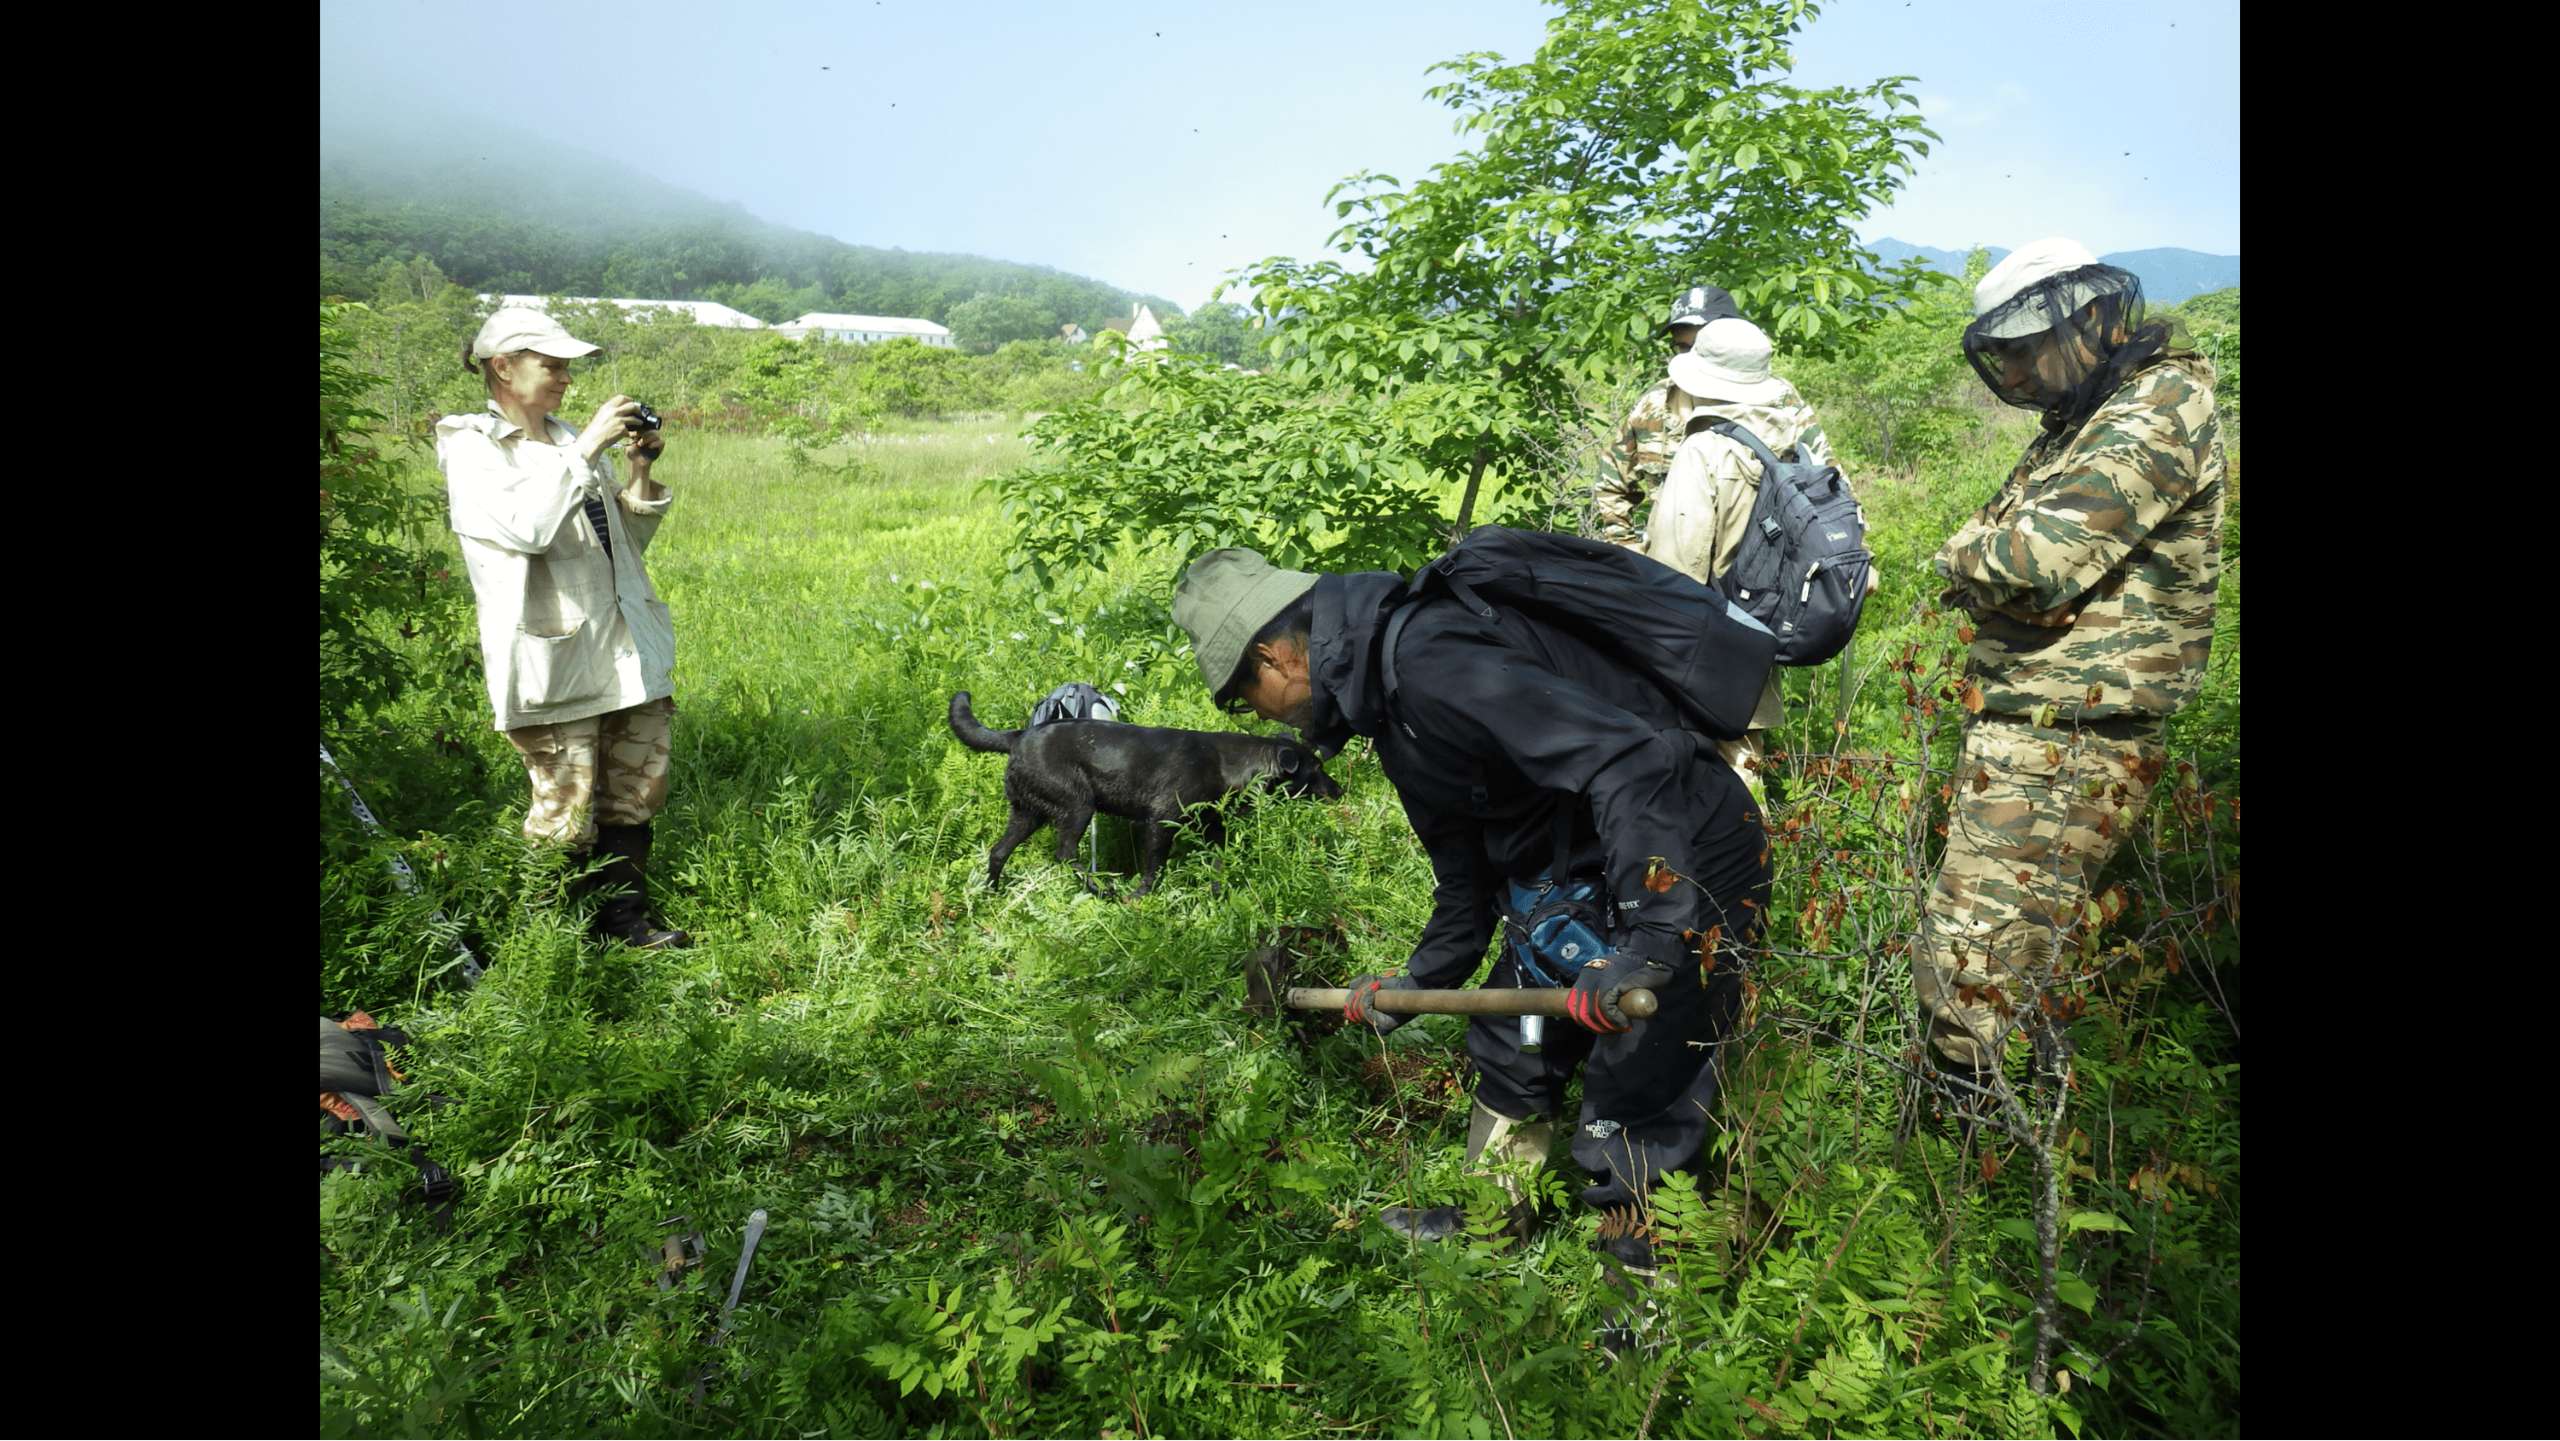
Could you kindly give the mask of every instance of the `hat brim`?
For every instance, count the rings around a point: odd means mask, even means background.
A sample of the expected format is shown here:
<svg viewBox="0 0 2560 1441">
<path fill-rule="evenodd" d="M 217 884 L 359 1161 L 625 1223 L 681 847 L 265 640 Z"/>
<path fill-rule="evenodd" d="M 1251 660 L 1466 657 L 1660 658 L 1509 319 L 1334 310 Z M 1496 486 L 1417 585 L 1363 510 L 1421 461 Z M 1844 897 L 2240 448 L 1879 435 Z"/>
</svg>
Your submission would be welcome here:
<svg viewBox="0 0 2560 1441">
<path fill-rule="evenodd" d="M 1228 683 L 1253 636 L 1301 596 L 1313 588 L 1320 577 L 1311 573 L 1274 569 L 1257 578 L 1246 592 L 1211 629 L 1210 635 L 1195 642 L 1195 653 L 1205 682 L 1213 695 Z"/>
<path fill-rule="evenodd" d="M 600 352 L 600 346 L 566 337 L 560 339 L 537 341 L 522 348 L 555 358 L 572 359 Z"/>
<path fill-rule="evenodd" d="M 1673 357 L 1669 366 L 1669 377 L 1673 383 L 1696 399 L 1744 404 L 1766 404 L 1784 399 L 1788 392 L 1787 383 L 1773 375 L 1747 376 L 1719 368 L 1692 351 Z"/>
</svg>

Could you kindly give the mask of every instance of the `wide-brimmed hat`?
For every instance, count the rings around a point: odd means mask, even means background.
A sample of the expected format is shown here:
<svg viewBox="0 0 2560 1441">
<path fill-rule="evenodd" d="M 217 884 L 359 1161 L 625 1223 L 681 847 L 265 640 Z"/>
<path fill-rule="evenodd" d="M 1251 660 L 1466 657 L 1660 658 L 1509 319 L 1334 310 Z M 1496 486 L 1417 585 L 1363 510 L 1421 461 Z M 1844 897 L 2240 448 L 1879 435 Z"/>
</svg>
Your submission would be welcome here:
<svg viewBox="0 0 2560 1441">
<path fill-rule="evenodd" d="M 1178 580 L 1171 608 L 1174 621 L 1192 638 L 1195 659 L 1213 696 L 1227 684 L 1252 637 L 1318 582 L 1319 575 L 1273 567 L 1258 551 L 1225 547 L 1195 558 Z"/>
<path fill-rule="evenodd" d="M 1702 327 L 1690 349 L 1672 357 L 1668 368 L 1671 382 L 1698 400 L 1748 404 L 1774 403 L 1785 398 L 1790 387 L 1771 373 L 1772 344 L 1765 333 L 1745 319 L 1718 319 Z"/>
<path fill-rule="evenodd" d="M 529 307 L 515 306 L 499 309 L 486 320 L 473 340 L 472 356 L 483 361 L 499 355 L 530 351 L 558 358 L 576 358 L 597 352 L 601 347 L 575 339 L 546 312 Z"/>
</svg>

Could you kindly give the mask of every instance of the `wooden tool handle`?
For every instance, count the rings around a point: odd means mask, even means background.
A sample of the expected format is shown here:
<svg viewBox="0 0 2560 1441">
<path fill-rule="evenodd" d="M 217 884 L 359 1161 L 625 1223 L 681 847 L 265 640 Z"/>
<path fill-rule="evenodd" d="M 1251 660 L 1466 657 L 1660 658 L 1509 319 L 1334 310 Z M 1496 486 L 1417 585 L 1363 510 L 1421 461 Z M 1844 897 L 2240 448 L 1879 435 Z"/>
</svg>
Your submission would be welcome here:
<svg viewBox="0 0 2560 1441">
<path fill-rule="evenodd" d="M 1379 989 L 1370 1000 L 1372 1009 L 1390 1014 L 1529 1015 L 1565 1017 L 1569 988 L 1502 988 L 1472 989 Z M 1340 1011 L 1349 1003 L 1350 991 L 1344 988 L 1292 988 L 1286 992 L 1286 1005 L 1291 1009 Z M 1640 1019 L 1654 1015 L 1659 1006 L 1653 991 L 1638 986 L 1620 993 L 1618 1006 L 1629 1018 Z"/>
</svg>

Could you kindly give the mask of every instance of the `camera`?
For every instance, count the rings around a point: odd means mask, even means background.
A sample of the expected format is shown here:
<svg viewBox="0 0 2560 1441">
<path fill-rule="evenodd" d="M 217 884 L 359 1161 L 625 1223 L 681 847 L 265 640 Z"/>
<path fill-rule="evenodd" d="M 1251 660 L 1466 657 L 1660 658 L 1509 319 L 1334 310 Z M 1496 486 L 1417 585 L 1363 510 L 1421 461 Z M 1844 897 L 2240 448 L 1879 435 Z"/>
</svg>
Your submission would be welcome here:
<svg viewBox="0 0 2560 1441">
<path fill-rule="evenodd" d="M 634 431 L 659 431 L 662 424 L 661 417 L 651 408 L 645 404 L 637 404 L 636 414 L 629 419 L 628 428 Z"/>
</svg>

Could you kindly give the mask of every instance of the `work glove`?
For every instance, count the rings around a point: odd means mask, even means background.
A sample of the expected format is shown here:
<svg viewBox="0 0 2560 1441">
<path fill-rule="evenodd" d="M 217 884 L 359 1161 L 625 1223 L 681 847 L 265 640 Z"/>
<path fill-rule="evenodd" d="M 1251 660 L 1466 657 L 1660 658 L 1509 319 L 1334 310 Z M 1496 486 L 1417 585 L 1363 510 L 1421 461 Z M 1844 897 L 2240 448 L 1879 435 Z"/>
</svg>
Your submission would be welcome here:
<svg viewBox="0 0 2560 1441">
<path fill-rule="evenodd" d="M 1602 1034 L 1622 1033 L 1632 1028 L 1633 1021 L 1619 1009 L 1619 996 L 1629 988 L 1661 989 L 1675 975 L 1669 968 L 1621 954 L 1590 961 L 1577 975 L 1567 998 L 1568 1016 L 1585 1029 Z"/>
<path fill-rule="evenodd" d="M 1369 1001 L 1380 989 L 1416 989 L 1419 984 L 1406 972 L 1390 975 L 1366 975 L 1355 978 L 1349 985 L 1349 997 L 1344 1009 L 1345 1021 L 1366 1022 L 1378 1034 L 1383 1036 L 1405 1023 L 1411 1016 L 1377 1011 L 1370 1006 Z"/>
</svg>

